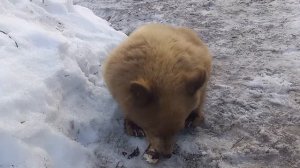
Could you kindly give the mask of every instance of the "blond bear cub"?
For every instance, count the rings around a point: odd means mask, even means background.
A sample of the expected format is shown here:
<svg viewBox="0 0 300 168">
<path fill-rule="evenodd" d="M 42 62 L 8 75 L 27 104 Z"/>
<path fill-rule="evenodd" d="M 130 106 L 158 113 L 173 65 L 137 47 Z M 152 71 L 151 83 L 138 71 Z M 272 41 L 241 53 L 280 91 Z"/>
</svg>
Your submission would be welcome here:
<svg viewBox="0 0 300 168">
<path fill-rule="evenodd" d="M 211 70 L 211 57 L 207 47 L 197 36 L 197 34 L 191 30 L 186 28 L 180 28 L 159 24 L 148 24 L 137 29 L 118 47 L 111 53 L 104 67 L 104 78 L 110 92 L 124 113 L 125 118 L 124 123 L 126 133 L 133 136 L 145 136 L 149 142 L 149 146 L 144 155 L 148 162 L 154 163 L 158 161 L 159 156 L 170 157 L 172 153 L 175 142 L 175 135 L 185 127 L 193 126 L 197 126 L 203 122 L 204 118 L 201 111 L 203 104 L 207 82 L 209 78 Z"/>
</svg>

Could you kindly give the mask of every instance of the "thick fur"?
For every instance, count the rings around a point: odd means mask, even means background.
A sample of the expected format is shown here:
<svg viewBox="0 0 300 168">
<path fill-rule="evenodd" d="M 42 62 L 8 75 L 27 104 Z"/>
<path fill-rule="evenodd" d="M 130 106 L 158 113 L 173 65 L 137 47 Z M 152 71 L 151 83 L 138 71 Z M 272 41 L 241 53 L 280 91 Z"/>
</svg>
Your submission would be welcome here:
<svg viewBox="0 0 300 168">
<path fill-rule="evenodd" d="M 186 119 L 188 118 L 192 111 L 197 114 L 193 121 L 192 125 L 196 126 L 204 119 L 201 110 L 205 95 L 206 86 L 210 75 L 211 67 L 211 57 L 206 46 L 197 36 L 194 32 L 186 28 L 178 28 L 166 25 L 158 24 L 150 24 L 140 27 L 135 31 L 118 47 L 110 54 L 104 67 L 104 78 L 109 90 L 124 112 L 126 121 L 134 123 L 144 131 L 149 142 L 151 148 L 164 155 L 170 155 L 175 142 L 174 137 L 180 130 L 184 128 Z"/>
</svg>

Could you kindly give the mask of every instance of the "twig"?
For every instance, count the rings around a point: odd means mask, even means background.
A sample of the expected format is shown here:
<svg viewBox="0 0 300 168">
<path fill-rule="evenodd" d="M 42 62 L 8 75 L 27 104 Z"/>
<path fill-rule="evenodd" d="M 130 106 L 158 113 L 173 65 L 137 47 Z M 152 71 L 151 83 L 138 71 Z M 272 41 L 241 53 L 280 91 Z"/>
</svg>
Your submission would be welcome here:
<svg viewBox="0 0 300 168">
<path fill-rule="evenodd" d="M 115 168 L 124 168 L 124 165 L 119 165 L 123 163 L 122 161 L 119 161 L 116 166 Z"/>
<path fill-rule="evenodd" d="M 6 35 L 15 42 L 15 45 L 18 49 L 18 45 L 16 41 L 7 33 L 1 30 L 0 31 L 0 32 Z"/>
<path fill-rule="evenodd" d="M 139 155 L 140 153 L 138 146 L 128 157 L 127 159 L 130 159 Z"/>
<path fill-rule="evenodd" d="M 46 2 L 44 1 L 46 0 L 42 0 L 42 3 Z M 29 1 L 32 2 L 32 0 Z"/>
<path fill-rule="evenodd" d="M 234 143 L 231 148 L 232 149 L 240 142 L 246 137 L 243 137 L 241 138 Z"/>
</svg>

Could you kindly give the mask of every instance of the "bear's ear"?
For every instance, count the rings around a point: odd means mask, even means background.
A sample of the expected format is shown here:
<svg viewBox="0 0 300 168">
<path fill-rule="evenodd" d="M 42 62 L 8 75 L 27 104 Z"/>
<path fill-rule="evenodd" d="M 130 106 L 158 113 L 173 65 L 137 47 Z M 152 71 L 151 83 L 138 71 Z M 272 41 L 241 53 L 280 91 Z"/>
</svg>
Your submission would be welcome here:
<svg viewBox="0 0 300 168">
<path fill-rule="evenodd" d="M 152 92 L 150 84 L 146 81 L 142 79 L 134 81 L 133 80 L 130 84 L 130 92 L 133 98 L 135 105 L 139 106 L 143 106 L 148 105 L 152 100 L 153 102 L 153 92 Z"/>
<path fill-rule="evenodd" d="M 202 69 L 198 69 L 196 70 L 191 73 L 187 74 L 187 78 L 186 89 L 189 95 L 194 95 L 197 91 L 199 89 L 203 86 L 207 79 L 207 77 L 206 70 Z"/>
</svg>

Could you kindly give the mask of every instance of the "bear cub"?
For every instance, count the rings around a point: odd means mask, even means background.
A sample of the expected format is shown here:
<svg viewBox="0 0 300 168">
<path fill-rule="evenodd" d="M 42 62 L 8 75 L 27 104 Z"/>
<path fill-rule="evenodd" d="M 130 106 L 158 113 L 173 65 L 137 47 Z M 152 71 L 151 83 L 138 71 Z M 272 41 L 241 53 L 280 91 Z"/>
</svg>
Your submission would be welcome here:
<svg viewBox="0 0 300 168">
<path fill-rule="evenodd" d="M 160 156 L 166 157 L 170 157 L 172 153 L 176 134 L 185 127 L 197 126 L 203 122 L 204 118 L 202 110 L 206 87 L 210 76 L 212 59 L 207 47 L 198 37 L 196 33 L 187 28 L 177 27 L 161 24 L 147 24 L 137 29 L 112 52 L 107 59 L 104 68 L 103 76 L 109 91 L 117 102 L 124 113 L 124 123 L 125 131 L 128 135 L 135 136 L 145 136 L 149 143 L 149 147 L 145 150 L 144 158 L 151 163 L 156 163 Z"/>
</svg>

